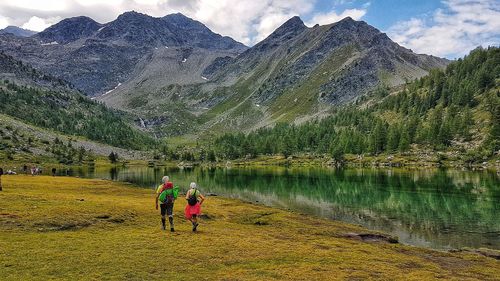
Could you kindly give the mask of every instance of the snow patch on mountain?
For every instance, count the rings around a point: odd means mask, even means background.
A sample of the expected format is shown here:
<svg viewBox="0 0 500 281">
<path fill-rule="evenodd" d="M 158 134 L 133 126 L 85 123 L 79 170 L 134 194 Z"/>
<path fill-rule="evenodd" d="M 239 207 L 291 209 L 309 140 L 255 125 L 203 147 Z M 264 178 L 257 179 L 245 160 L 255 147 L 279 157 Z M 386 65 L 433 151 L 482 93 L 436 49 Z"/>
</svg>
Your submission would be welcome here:
<svg viewBox="0 0 500 281">
<path fill-rule="evenodd" d="M 118 88 L 121 84 L 122 83 L 118 83 L 118 85 L 114 88 L 104 93 L 102 96 L 104 96 L 112 92 Z"/>
<path fill-rule="evenodd" d="M 54 42 L 47 43 L 43 43 L 40 45 L 44 46 L 52 45 L 56 45 L 60 44 L 56 41 L 52 41 Z"/>
</svg>

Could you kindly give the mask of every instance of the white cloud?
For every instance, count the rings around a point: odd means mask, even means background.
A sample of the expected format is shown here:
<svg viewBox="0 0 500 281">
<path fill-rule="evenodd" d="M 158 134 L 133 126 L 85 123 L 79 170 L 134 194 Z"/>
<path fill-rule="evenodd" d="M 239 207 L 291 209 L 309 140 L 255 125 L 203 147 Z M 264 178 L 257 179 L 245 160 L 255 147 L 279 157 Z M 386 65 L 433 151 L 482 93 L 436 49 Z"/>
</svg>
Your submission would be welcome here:
<svg viewBox="0 0 500 281">
<path fill-rule="evenodd" d="M 434 12 L 430 18 L 413 18 L 407 21 L 399 22 L 392 26 L 388 31 L 389 35 L 394 41 L 419 53 L 424 53 L 452 58 L 460 57 L 466 54 L 472 49 L 478 46 L 496 45 L 500 45 L 500 12 L 497 0 L 448 0 L 443 2 L 445 5 L 445 9 L 439 9 Z"/>
<path fill-rule="evenodd" d="M 9 20 L 7 18 L 0 15 L 0 29 L 2 29 L 8 26 L 9 24 Z"/>
<path fill-rule="evenodd" d="M 215 32 L 232 37 L 246 44 L 252 44 L 268 35 L 281 24 L 289 18 L 295 15 L 305 15 L 312 12 L 315 2 L 310 0 L 242 0 L 237 2 L 230 0 L 111 0 L 104 1 L 98 0 L 2 0 L 0 4 L 0 16 L 7 16 L 16 20 L 8 20 L 8 24 L 39 30 L 52 23 L 54 17 L 64 18 L 82 15 L 89 16 L 102 23 L 112 21 L 120 14 L 126 11 L 134 10 L 158 17 L 175 12 L 180 12 L 202 22 Z M 4 19 L 0 24 L 6 24 Z"/>
<path fill-rule="evenodd" d="M 67 9 L 68 1 L 50 0 L 37 1 L 31 0 L 2 0 L 2 5 L 3 5 L 25 9 L 35 10 L 42 11 L 61 11 Z"/>
<path fill-rule="evenodd" d="M 235 2 L 230 0 L 220 0 L 216 1 L 210 0 L 198 0 L 193 17 L 204 23 L 213 30 L 222 34 L 230 36 L 246 44 L 253 44 L 266 37 L 275 29 L 288 19 L 295 15 L 301 15 L 310 13 L 314 8 L 314 2 L 305 0 L 259 0 L 261 1 L 248 0 Z"/>
<path fill-rule="evenodd" d="M 317 24 L 323 25 L 333 23 L 338 21 L 349 16 L 355 20 L 359 20 L 360 19 L 366 14 L 367 10 L 365 9 L 347 9 L 342 12 L 343 13 L 338 14 L 336 11 L 332 11 L 328 13 L 321 13 L 315 14 L 311 20 L 307 23 L 310 26 Z"/>
<path fill-rule="evenodd" d="M 42 31 L 48 27 L 56 23 L 62 19 L 58 17 L 54 17 L 45 19 L 34 16 L 21 26 L 22 28 L 35 31 Z"/>
<path fill-rule="evenodd" d="M 248 45 L 252 45 L 265 38 L 284 22 L 293 16 L 298 15 L 304 18 L 311 18 L 315 21 L 323 24 L 335 22 L 348 15 L 358 20 L 366 13 L 365 5 L 360 9 L 350 9 L 339 13 L 335 12 L 314 14 L 315 5 L 317 0 L 241 0 L 237 1 L 231 0 L 104 0 L 1 0 L 0 5 L 0 24 L 6 23 L 1 21 L 1 17 L 8 17 L 8 24 L 25 27 L 39 31 L 53 23 L 55 18 L 65 18 L 83 15 L 88 16 L 102 23 L 112 21 L 123 12 L 133 10 L 158 17 L 176 12 L 180 12 L 205 24 L 215 32 L 229 36 Z"/>
</svg>

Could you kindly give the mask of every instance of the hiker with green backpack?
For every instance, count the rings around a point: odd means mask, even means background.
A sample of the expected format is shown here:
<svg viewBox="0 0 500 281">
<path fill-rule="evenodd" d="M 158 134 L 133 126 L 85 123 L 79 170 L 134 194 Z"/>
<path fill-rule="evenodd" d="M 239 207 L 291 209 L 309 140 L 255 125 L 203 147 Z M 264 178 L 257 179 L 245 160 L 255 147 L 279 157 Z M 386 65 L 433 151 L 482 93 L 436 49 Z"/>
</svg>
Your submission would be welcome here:
<svg viewBox="0 0 500 281">
<path fill-rule="evenodd" d="M 173 212 L 174 202 L 178 196 L 179 190 L 178 186 L 174 186 L 172 182 L 170 182 L 168 176 L 164 176 L 162 179 L 162 184 L 157 187 L 156 194 L 156 200 L 155 198 L 156 206 L 156 210 L 158 210 L 158 204 L 160 205 L 161 219 L 162 225 L 162 229 L 166 231 L 166 215 L 168 215 L 168 219 L 170 224 L 170 231 L 174 232 Z"/>
</svg>

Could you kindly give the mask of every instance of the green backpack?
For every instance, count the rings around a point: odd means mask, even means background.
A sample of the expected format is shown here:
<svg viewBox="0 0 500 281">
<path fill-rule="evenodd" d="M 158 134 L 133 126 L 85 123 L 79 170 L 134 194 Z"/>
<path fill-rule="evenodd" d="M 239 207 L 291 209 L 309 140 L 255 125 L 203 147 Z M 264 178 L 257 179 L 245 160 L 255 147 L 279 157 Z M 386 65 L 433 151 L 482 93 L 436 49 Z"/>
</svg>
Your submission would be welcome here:
<svg viewBox="0 0 500 281">
<path fill-rule="evenodd" d="M 160 202 L 164 203 L 171 202 L 176 199 L 177 199 L 179 192 L 179 187 L 177 186 L 175 186 L 171 189 L 166 189 L 161 192 L 158 199 L 159 199 Z M 160 188 L 164 185 L 160 185 L 159 188 Z"/>
</svg>

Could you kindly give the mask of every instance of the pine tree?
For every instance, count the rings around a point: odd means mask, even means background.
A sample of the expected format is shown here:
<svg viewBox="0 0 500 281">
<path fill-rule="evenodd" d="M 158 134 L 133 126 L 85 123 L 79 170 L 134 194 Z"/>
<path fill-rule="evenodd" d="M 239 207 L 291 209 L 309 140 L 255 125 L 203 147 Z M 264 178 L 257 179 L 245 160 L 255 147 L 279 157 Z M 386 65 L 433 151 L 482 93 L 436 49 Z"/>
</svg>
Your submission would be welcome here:
<svg viewBox="0 0 500 281">
<path fill-rule="evenodd" d="M 386 125 L 380 120 L 378 120 L 373 131 L 371 135 L 370 146 L 370 151 L 375 154 L 378 154 L 384 151 L 387 135 L 386 129 Z"/>
<path fill-rule="evenodd" d="M 209 162 L 216 162 L 216 155 L 214 151 L 215 150 L 210 149 L 212 150 L 209 150 L 208 154 L 207 159 Z"/>
<path fill-rule="evenodd" d="M 400 140 L 400 128 L 396 125 L 392 125 L 394 126 L 390 126 L 387 139 L 387 151 L 392 152 L 398 149 Z"/>
<path fill-rule="evenodd" d="M 78 158 L 78 163 L 82 163 L 84 159 L 86 152 L 85 148 L 82 146 L 78 149 L 77 160 Z"/>
<path fill-rule="evenodd" d="M 409 150 L 411 141 L 410 132 L 407 126 L 404 126 L 402 131 L 398 146 L 399 151 L 402 152 Z"/>
</svg>

